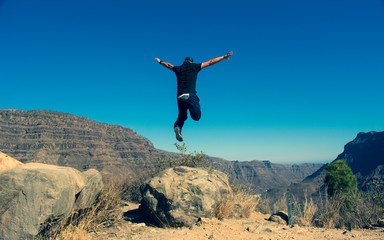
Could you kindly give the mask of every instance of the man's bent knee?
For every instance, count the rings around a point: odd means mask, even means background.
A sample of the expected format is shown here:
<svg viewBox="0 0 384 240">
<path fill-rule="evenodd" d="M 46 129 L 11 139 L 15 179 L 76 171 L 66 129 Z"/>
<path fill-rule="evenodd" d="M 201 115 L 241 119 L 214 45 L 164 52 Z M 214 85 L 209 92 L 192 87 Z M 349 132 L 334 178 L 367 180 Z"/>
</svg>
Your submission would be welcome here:
<svg viewBox="0 0 384 240">
<path fill-rule="evenodd" d="M 191 118 L 196 121 L 199 121 L 201 117 L 201 113 L 197 114 L 191 115 Z"/>
</svg>

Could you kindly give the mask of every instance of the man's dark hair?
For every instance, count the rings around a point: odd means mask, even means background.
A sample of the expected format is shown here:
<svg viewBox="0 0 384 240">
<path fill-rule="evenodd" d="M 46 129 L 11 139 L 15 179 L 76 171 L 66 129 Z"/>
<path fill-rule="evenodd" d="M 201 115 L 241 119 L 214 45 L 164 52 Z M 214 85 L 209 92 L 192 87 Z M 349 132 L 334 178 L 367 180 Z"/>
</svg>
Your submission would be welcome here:
<svg viewBox="0 0 384 240">
<path fill-rule="evenodd" d="M 192 63 L 194 62 L 192 57 L 187 57 L 186 56 L 185 61 L 188 61 Z"/>
</svg>

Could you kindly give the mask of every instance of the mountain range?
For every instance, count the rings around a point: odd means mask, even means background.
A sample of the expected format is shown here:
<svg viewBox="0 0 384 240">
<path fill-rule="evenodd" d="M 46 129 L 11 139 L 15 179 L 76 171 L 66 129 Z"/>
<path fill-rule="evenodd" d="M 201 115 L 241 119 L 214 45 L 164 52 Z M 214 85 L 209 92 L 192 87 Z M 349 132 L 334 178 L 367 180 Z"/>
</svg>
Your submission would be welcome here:
<svg viewBox="0 0 384 240">
<path fill-rule="evenodd" d="M 24 163 L 35 162 L 73 167 L 82 171 L 92 168 L 99 170 L 105 176 L 133 179 L 159 168 L 158 157 L 164 158 L 177 155 L 175 153 L 168 152 L 155 148 L 149 140 L 141 136 L 131 129 L 120 126 L 96 122 L 87 118 L 70 114 L 43 110 L 24 111 L 20 110 L 0 110 L 0 151 Z M 278 164 L 267 161 L 228 161 L 217 157 L 206 156 L 209 161 L 218 169 L 228 174 L 235 184 L 241 184 L 249 186 L 258 192 L 263 192 L 269 189 L 299 182 L 320 168 L 323 164 Z"/>
</svg>

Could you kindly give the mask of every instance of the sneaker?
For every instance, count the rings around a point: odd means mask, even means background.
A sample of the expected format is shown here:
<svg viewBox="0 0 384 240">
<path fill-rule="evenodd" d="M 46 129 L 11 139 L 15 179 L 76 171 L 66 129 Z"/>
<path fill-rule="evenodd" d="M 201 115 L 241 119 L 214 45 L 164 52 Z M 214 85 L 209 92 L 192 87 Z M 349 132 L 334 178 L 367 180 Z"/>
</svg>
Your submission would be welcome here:
<svg viewBox="0 0 384 240">
<path fill-rule="evenodd" d="M 179 126 L 175 126 L 174 130 L 176 134 L 176 139 L 181 142 L 183 141 L 183 138 L 181 134 L 181 130 Z"/>
</svg>

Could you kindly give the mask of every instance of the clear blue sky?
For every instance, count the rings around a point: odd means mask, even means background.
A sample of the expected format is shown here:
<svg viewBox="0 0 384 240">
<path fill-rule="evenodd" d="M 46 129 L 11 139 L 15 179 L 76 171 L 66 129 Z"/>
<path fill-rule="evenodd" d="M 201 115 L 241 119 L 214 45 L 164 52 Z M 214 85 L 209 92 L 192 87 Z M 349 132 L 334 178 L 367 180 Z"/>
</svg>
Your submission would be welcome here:
<svg viewBox="0 0 384 240">
<path fill-rule="evenodd" d="M 0 108 L 28 110 L 37 109 L 51 110 L 79 115 L 98 121 L 128 127 L 152 141 L 157 148 L 176 152 L 173 124 L 177 116 L 176 93 L 176 79 L 173 72 L 159 65 L 154 57 L 178 66 L 186 56 L 192 56 L 198 63 L 234 51 L 231 59 L 202 70 L 199 74 L 197 90 L 201 100 L 202 118 L 198 123 L 188 119 L 182 132 L 189 150 L 196 150 L 229 160 L 268 160 L 281 163 L 330 161 L 343 151 L 343 146 L 361 131 L 383 131 L 384 119 L 384 0 L 295 0 L 179 1 L 77 0 L 56 1 L 50 0 L 0 0 L 0 81 L 1 85 Z"/>
</svg>

